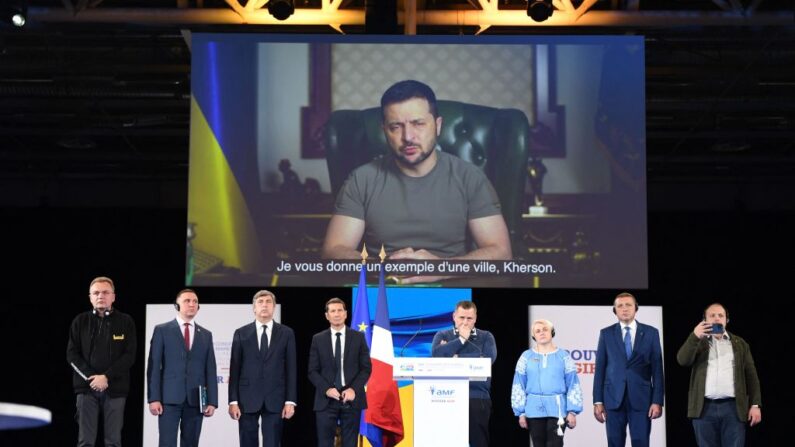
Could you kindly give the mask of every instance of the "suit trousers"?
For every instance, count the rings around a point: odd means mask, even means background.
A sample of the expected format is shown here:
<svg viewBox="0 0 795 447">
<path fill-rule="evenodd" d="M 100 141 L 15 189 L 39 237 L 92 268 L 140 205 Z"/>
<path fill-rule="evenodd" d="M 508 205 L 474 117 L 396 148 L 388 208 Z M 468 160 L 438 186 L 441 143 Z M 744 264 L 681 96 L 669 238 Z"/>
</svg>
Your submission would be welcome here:
<svg viewBox="0 0 795 447">
<path fill-rule="evenodd" d="M 607 415 L 606 426 L 608 442 L 608 447 L 624 447 L 626 444 L 626 437 L 627 425 L 629 425 L 629 429 L 632 447 L 648 447 L 649 443 L 651 427 L 651 420 L 648 416 L 649 408 L 639 409 L 632 409 L 628 401 L 628 392 L 625 392 L 621 406 L 617 409 L 613 410 L 606 410 Z"/>
<path fill-rule="evenodd" d="M 93 391 L 76 395 L 76 420 L 79 426 L 78 447 L 93 447 L 96 442 L 100 412 L 103 418 L 104 445 L 108 447 L 121 447 L 121 436 L 126 398 L 122 397 L 111 398 L 104 392 Z"/>
<path fill-rule="evenodd" d="M 357 445 L 360 420 L 362 410 L 357 408 L 353 408 L 348 404 L 343 404 L 338 401 L 330 400 L 327 406 L 324 410 L 316 411 L 316 421 L 317 429 L 318 447 L 333 447 L 336 430 L 339 420 L 342 436 L 342 447 L 356 447 Z"/>
<path fill-rule="evenodd" d="M 283 420 L 280 413 L 270 413 L 264 407 L 258 412 L 246 413 L 242 413 L 239 422 L 239 438 L 241 447 L 258 447 L 259 439 L 258 432 L 260 416 L 262 418 L 261 429 L 263 441 L 263 447 L 279 447 L 281 443 L 283 424 Z"/>
<path fill-rule="evenodd" d="M 199 410 L 198 406 L 190 406 L 185 403 L 176 405 L 166 404 L 163 405 L 163 413 L 158 417 L 159 439 L 159 447 L 177 447 L 177 433 L 179 428 L 180 438 L 179 447 L 198 447 L 200 434 L 204 416 Z"/>
</svg>

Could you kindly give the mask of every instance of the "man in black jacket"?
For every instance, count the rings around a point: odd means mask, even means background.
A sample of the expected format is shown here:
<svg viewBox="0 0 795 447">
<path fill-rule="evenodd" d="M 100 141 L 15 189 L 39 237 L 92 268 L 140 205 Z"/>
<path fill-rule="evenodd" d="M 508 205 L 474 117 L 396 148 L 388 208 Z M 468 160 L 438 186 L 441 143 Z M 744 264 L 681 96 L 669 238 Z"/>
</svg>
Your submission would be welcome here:
<svg viewBox="0 0 795 447">
<path fill-rule="evenodd" d="M 73 385 L 76 396 L 76 418 L 79 426 L 78 447 L 95 446 L 100 412 L 103 416 L 104 426 L 104 446 L 121 446 L 121 436 L 126 398 L 129 390 L 130 370 L 136 356 L 136 332 L 134 322 L 130 316 L 114 309 L 115 291 L 113 281 L 107 277 L 97 277 L 90 283 L 89 296 L 93 309 L 77 315 L 71 324 L 67 352 L 67 360 L 73 370 Z"/>
</svg>

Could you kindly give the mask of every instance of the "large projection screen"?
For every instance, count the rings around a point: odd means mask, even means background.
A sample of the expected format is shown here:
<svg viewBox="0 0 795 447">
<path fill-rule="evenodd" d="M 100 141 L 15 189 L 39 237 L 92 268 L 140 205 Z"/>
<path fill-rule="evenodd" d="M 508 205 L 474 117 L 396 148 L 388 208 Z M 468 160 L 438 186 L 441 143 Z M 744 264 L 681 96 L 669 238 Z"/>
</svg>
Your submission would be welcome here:
<svg viewBox="0 0 795 447">
<path fill-rule="evenodd" d="M 600 329 L 618 322 L 610 306 L 572 306 L 530 305 L 528 309 L 528 323 L 538 319 L 550 320 L 554 325 L 556 334 L 552 342 L 560 349 L 567 350 L 577 366 L 583 393 L 583 412 L 577 416 L 576 429 L 565 431 L 564 440 L 566 445 L 605 445 L 607 441 L 605 427 L 593 418 L 593 380 L 595 369 L 595 361 Z M 663 339 L 663 329 L 662 306 L 640 306 L 636 316 L 638 321 L 656 327 L 660 334 L 661 344 Z M 666 447 L 666 412 L 664 407 L 662 416 L 652 422 L 650 447 Z M 528 327 L 528 346 L 530 346 L 531 328 Z M 628 433 L 626 447 L 631 445 Z"/>
<path fill-rule="evenodd" d="M 330 219 L 350 173 L 368 163 L 393 164 L 392 151 L 385 140 L 379 106 L 382 93 L 393 83 L 414 78 L 435 90 L 442 122 L 436 148 L 478 167 L 496 192 L 508 232 L 511 255 L 495 259 L 456 259 L 476 249 L 471 203 L 435 188 L 414 191 L 390 203 L 365 197 L 365 231 L 356 251 L 365 241 L 372 261 L 383 244 L 389 256 L 404 247 L 383 234 L 396 227 L 437 259 L 387 261 L 383 266 L 396 284 L 416 275 L 438 287 L 647 288 L 644 49 L 642 36 L 475 36 L 330 36 L 198 34 L 192 36 L 192 93 L 186 277 L 187 285 L 251 286 L 265 283 L 282 286 L 341 286 L 355 281 L 358 263 L 355 259 L 331 259 L 321 251 Z M 444 254 L 431 245 L 457 231 L 460 250 Z M 375 210 L 394 208 L 394 217 L 380 219 Z M 467 210 L 451 221 L 449 207 Z M 371 261 L 368 268 L 374 276 L 381 265 Z M 484 234 L 500 231 L 495 227 L 486 227 Z M 412 210 L 412 203 L 432 203 Z M 479 182 L 477 192 L 491 187 Z M 458 183 L 448 189 L 458 194 Z"/>
</svg>

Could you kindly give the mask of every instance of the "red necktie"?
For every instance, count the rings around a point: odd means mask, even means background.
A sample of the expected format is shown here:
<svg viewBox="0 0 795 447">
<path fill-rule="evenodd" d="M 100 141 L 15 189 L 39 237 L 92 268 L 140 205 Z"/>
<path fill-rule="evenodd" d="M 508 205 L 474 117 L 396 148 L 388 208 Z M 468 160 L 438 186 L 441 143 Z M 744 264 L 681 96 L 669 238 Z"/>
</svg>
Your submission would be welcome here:
<svg viewBox="0 0 795 447">
<path fill-rule="evenodd" d="M 185 328 L 184 331 L 185 347 L 187 351 L 190 351 L 190 330 L 189 332 L 190 323 L 184 323 Z"/>
</svg>

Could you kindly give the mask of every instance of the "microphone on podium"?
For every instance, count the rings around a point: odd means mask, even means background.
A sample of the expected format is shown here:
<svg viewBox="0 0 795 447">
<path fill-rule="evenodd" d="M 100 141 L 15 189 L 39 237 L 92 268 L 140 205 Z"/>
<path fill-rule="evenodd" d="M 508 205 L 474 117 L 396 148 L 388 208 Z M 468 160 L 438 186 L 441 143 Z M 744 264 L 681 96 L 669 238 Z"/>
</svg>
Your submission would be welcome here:
<svg viewBox="0 0 795 447">
<path fill-rule="evenodd" d="M 405 350 L 409 345 L 418 335 L 422 330 L 423 326 L 423 320 L 421 317 L 419 320 L 419 327 L 409 339 L 402 347 L 399 354 L 399 357 L 403 357 L 403 354 Z"/>
</svg>

